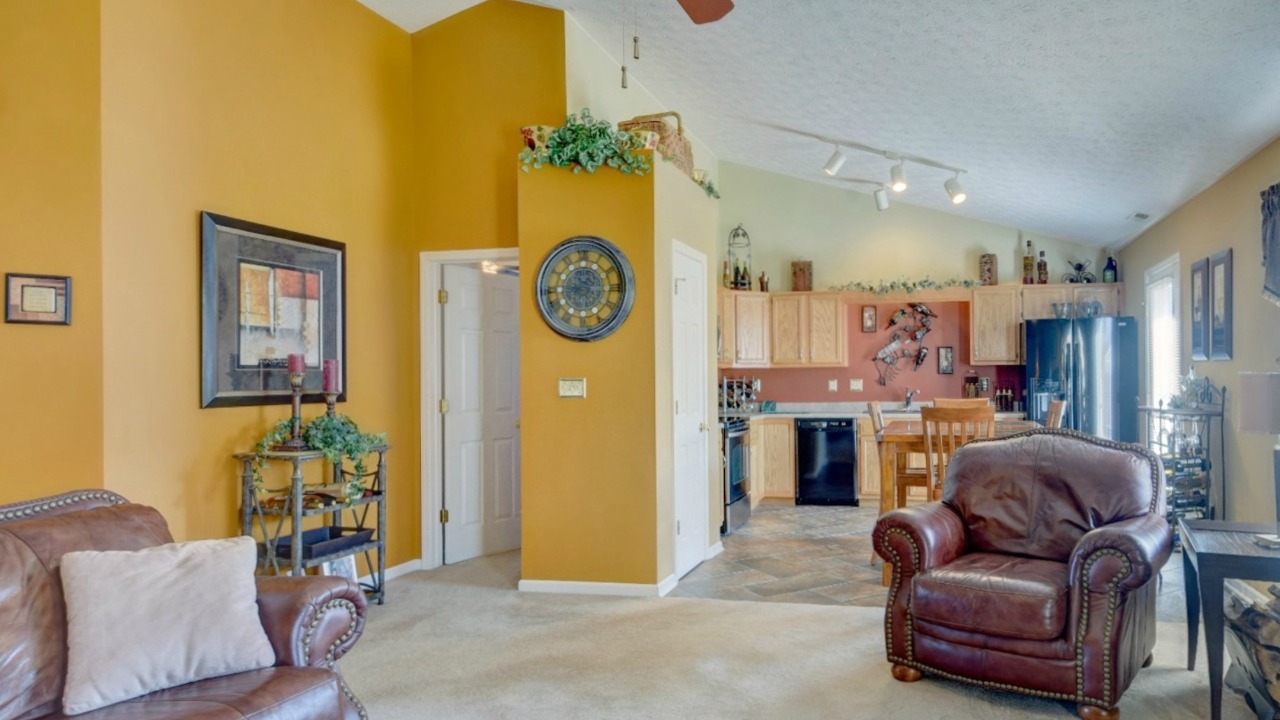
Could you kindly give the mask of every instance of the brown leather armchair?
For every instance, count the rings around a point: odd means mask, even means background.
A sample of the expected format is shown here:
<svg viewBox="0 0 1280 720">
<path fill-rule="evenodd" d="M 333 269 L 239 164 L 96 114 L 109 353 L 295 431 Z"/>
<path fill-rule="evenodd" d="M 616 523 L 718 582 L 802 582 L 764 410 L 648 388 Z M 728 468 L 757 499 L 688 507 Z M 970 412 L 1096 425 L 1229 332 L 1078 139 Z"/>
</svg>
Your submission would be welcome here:
<svg viewBox="0 0 1280 720">
<path fill-rule="evenodd" d="M 911 683 L 926 673 L 996 689 L 1074 702 L 1081 718 L 1119 718 L 1118 701 L 1138 671 L 1150 663 L 1155 641 L 1156 577 L 1171 553 L 1172 532 L 1165 518 L 1164 473 L 1158 458 L 1141 446 L 1109 441 L 1067 430 L 1038 429 L 1004 438 L 975 440 L 955 452 L 945 478 L 942 501 L 890 511 L 879 519 L 872 537 L 877 553 L 894 568 L 886 610 L 886 649 L 895 679 Z"/>
<path fill-rule="evenodd" d="M 115 492 L 89 490 L 0 507 L 0 720 L 62 720 L 61 700 L 67 666 L 66 613 L 59 570 L 62 554 L 76 550 L 138 550 L 173 541 L 163 517 L 153 508 L 129 503 Z M 365 595 L 352 581 L 336 577 L 271 577 L 258 579 L 258 613 L 277 657 L 275 666 L 185 684 L 74 716 L 79 720 L 173 720 L 179 718 L 237 718 L 307 720 L 367 720 L 367 713 L 338 673 L 336 661 L 351 648 L 362 633 L 367 606 Z M 144 587 L 125 592 L 147 592 Z"/>
</svg>

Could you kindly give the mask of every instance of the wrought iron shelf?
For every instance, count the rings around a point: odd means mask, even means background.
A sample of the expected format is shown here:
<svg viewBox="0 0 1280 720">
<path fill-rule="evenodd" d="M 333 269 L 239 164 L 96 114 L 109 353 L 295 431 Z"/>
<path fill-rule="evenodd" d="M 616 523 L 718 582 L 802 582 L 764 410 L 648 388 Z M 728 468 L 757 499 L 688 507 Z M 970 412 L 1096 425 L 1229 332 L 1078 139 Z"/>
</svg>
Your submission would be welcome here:
<svg viewBox="0 0 1280 720">
<path fill-rule="evenodd" d="M 1177 533 L 1177 520 L 1184 517 L 1212 519 L 1223 514 L 1227 503 L 1227 485 L 1225 475 L 1225 443 L 1223 423 L 1225 400 L 1225 389 L 1200 381 L 1196 407 L 1141 406 L 1138 411 L 1147 418 L 1144 424 L 1145 445 L 1160 457 L 1165 473 L 1167 517 Z"/>
<path fill-rule="evenodd" d="M 351 509 L 381 501 L 383 497 L 383 493 L 379 491 L 357 499 L 314 507 L 303 507 L 301 515 L 307 517 Z M 262 507 L 262 514 L 269 516 L 278 516 L 286 514 L 284 505 L 278 506 Z M 304 495 L 306 494 L 304 486 Z"/>
</svg>

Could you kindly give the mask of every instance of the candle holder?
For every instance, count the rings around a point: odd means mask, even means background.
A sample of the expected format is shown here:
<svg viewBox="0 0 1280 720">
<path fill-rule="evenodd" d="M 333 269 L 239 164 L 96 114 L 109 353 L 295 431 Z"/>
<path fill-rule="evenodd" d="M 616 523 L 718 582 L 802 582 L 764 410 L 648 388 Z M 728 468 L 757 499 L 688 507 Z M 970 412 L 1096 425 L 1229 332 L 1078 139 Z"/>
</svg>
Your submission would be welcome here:
<svg viewBox="0 0 1280 720">
<path fill-rule="evenodd" d="M 288 376 L 292 391 L 292 421 L 291 436 L 289 440 L 272 448 L 276 451 L 302 451 L 307 449 L 306 443 L 302 436 L 301 427 L 301 403 L 302 389 L 305 373 L 291 373 Z"/>
<path fill-rule="evenodd" d="M 331 392 L 327 391 L 323 393 L 325 397 L 327 409 L 325 414 L 330 418 L 335 417 L 336 413 L 335 408 L 336 400 L 339 394 L 337 391 Z"/>
</svg>

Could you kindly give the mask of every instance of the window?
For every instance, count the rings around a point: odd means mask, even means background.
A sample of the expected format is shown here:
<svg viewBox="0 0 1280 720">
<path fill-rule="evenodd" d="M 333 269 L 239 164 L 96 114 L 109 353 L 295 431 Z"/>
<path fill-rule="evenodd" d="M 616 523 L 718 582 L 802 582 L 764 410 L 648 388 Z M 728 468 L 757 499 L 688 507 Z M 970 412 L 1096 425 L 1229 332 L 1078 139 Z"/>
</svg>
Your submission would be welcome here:
<svg viewBox="0 0 1280 720">
<path fill-rule="evenodd" d="M 1181 371 L 1181 340 L 1180 307 L 1178 287 L 1180 268 L 1179 256 L 1175 255 L 1149 269 L 1145 274 L 1145 308 L 1147 335 L 1146 340 L 1147 402 L 1154 405 L 1161 401 L 1167 402 L 1178 391 Z"/>
</svg>

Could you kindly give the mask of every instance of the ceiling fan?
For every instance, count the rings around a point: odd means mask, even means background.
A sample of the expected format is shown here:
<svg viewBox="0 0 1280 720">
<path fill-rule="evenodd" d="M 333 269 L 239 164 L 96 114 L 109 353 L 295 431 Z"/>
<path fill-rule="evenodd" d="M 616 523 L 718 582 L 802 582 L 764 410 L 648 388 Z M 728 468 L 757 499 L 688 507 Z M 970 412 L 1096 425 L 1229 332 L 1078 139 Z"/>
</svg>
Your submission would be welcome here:
<svg viewBox="0 0 1280 720">
<path fill-rule="evenodd" d="M 703 24 L 713 22 L 722 18 L 735 7 L 732 0 L 678 0 L 679 3 L 695 24 Z"/>
</svg>

